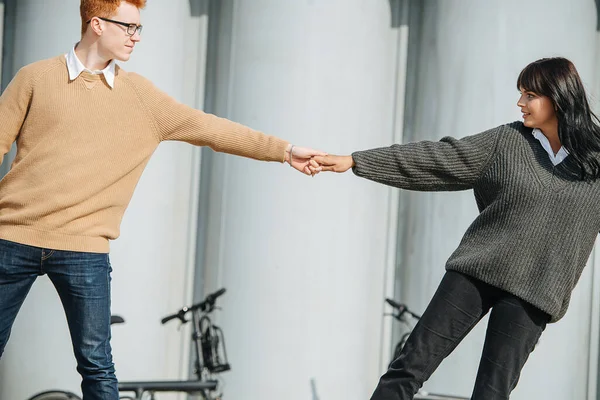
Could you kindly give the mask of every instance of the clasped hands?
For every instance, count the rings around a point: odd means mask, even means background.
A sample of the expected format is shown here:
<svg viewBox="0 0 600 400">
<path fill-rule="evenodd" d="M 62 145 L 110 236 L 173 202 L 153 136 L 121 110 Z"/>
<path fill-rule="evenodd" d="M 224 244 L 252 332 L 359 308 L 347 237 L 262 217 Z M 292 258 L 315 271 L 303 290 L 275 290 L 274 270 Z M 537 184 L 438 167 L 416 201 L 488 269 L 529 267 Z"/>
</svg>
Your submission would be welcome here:
<svg viewBox="0 0 600 400">
<path fill-rule="evenodd" d="M 295 169 L 307 175 L 313 176 L 323 171 L 328 171 L 342 173 L 354 166 L 354 162 L 351 156 L 344 156 L 332 155 L 316 150 L 309 148 L 290 145 L 286 151 L 285 157 L 285 161 L 289 163 Z"/>
</svg>

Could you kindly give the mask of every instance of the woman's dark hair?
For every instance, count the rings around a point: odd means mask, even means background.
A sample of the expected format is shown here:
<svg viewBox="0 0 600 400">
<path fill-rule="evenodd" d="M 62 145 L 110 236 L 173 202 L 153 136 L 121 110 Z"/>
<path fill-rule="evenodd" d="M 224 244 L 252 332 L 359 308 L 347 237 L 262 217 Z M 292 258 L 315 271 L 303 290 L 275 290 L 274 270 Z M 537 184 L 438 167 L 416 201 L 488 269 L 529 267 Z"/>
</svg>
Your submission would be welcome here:
<svg viewBox="0 0 600 400">
<path fill-rule="evenodd" d="M 598 157 L 600 150 L 600 122 L 595 114 L 591 111 L 581 79 L 573 63 L 565 58 L 544 58 L 531 63 L 524 68 L 519 75 L 517 82 L 517 89 L 548 97 L 554 105 L 558 123 L 558 134 L 562 145 L 569 153 L 571 170 L 578 175 L 581 180 L 592 181 L 600 178 L 600 163 Z"/>
</svg>

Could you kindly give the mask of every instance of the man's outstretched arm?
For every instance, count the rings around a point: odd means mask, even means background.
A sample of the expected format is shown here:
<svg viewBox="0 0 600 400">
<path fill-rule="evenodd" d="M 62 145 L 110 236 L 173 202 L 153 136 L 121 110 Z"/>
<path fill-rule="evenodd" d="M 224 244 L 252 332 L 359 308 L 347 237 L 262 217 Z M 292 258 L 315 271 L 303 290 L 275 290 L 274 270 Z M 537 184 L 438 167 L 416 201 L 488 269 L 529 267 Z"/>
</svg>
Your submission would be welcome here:
<svg viewBox="0 0 600 400">
<path fill-rule="evenodd" d="M 177 101 L 154 86 L 150 81 L 135 73 L 128 73 L 129 78 L 141 100 L 147 108 L 155 123 L 158 141 L 172 140 L 185 142 L 200 146 L 207 146 L 216 151 L 264 161 L 288 162 L 294 168 L 308 175 L 313 174 L 308 167 L 311 157 L 326 154 L 309 148 L 295 146 L 284 140 L 252 129 L 241 124 L 192 108 Z"/>
</svg>

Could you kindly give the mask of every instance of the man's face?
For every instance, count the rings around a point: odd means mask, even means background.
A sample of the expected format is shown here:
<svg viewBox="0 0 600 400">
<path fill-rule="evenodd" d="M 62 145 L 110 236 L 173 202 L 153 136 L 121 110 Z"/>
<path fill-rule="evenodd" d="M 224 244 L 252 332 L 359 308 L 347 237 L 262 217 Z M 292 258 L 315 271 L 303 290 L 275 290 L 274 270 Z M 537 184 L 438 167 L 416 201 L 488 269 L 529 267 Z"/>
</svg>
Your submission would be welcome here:
<svg viewBox="0 0 600 400">
<path fill-rule="evenodd" d="M 107 59 L 115 59 L 121 61 L 128 61 L 136 43 L 141 40 L 140 33 L 136 30 L 134 35 L 128 34 L 134 31 L 133 27 L 129 27 L 104 20 L 99 20 L 103 28 L 98 44 L 100 53 Z M 137 7 L 129 3 L 122 1 L 115 14 L 108 19 L 126 24 L 140 26 L 140 13 Z"/>
</svg>

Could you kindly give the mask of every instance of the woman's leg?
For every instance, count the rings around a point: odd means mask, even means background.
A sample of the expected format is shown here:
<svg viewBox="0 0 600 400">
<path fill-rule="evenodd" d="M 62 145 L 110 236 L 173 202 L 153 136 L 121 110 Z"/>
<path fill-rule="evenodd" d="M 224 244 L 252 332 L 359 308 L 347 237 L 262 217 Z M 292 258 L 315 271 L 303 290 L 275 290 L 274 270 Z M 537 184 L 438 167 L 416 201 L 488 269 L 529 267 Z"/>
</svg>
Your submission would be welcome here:
<svg viewBox="0 0 600 400">
<path fill-rule="evenodd" d="M 508 399 L 511 392 L 517 385 L 521 370 L 550 319 L 549 315 L 526 302 L 507 293 L 497 301 L 493 306 L 488 325 L 485 342 L 472 399 L 477 400 L 493 400 Z"/>
<path fill-rule="evenodd" d="M 488 285 L 460 273 L 448 270 L 443 278 L 437 290 L 422 317 L 413 330 L 401 352 L 400 356 L 390 364 L 388 371 L 382 376 L 370 400 L 412 400 L 414 395 L 435 370 L 444 358 L 448 356 L 466 335 L 487 312 L 491 306 L 492 302 L 489 298 L 497 290 Z"/>
</svg>

